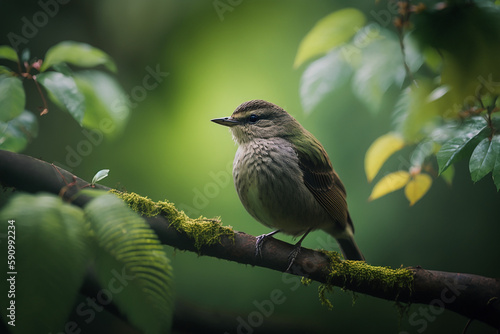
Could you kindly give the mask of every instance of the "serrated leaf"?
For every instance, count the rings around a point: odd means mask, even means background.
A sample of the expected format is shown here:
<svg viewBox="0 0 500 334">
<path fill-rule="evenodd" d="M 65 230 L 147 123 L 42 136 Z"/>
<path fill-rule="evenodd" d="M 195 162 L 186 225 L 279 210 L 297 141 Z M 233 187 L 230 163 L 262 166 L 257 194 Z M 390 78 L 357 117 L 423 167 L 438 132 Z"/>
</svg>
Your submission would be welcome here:
<svg viewBox="0 0 500 334">
<path fill-rule="evenodd" d="M 84 117 L 85 105 L 84 97 L 77 87 L 74 79 L 70 76 L 65 75 L 61 73 L 50 71 L 51 72 L 42 73 L 36 76 L 36 80 L 51 94 L 49 96 L 54 103 L 67 109 L 71 116 L 81 125 Z"/>
<path fill-rule="evenodd" d="M 456 136 L 443 144 L 440 150 L 436 155 L 440 174 L 448 168 L 452 164 L 468 156 L 480 141 L 489 135 L 489 131 L 486 122 L 481 116 L 477 118 L 471 119 L 468 122 L 464 123 L 461 129 L 457 129 Z"/>
<path fill-rule="evenodd" d="M 23 87 L 22 82 L 19 78 L 6 75 L 0 75 L 0 121 L 6 122 L 16 117 L 22 113 L 24 109 L 25 103 L 25 92 Z"/>
<path fill-rule="evenodd" d="M 416 174 L 412 178 L 407 184 L 405 188 L 405 196 L 409 201 L 411 206 L 413 205 L 425 195 L 430 188 L 432 184 L 432 177 L 427 174 Z"/>
<path fill-rule="evenodd" d="M 473 152 L 470 158 L 469 164 L 469 168 L 473 182 L 477 182 L 490 172 L 494 167 L 496 160 L 496 155 L 492 143 L 489 138 L 484 138 L 476 147 Z"/>
<path fill-rule="evenodd" d="M 300 87 L 300 94 L 302 104 L 306 113 L 310 113 L 325 97 L 328 94 L 341 87 L 347 82 L 352 73 L 352 68 L 345 60 L 342 54 L 341 50 L 333 50 L 325 56 L 311 63 L 304 72 L 301 78 Z"/>
<path fill-rule="evenodd" d="M 52 66 L 59 63 L 67 63 L 83 67 L 93 67 L 101 64 L 107 67 L 111 72 L 116 72 L 116 66 L 111 57 L 101 50 L 88 44 L 71 41 L 64 41 L 50 48 L 47 52 L 43 63 L 40 70 L 41 72 L 45 71 Z"/>
<path fill-rule="evenodd" d="M 15 266 L 7 270 L 7 239 L 0 241 L 0 249 L 6 266 L 0 273 L 0 289 L 5 293 L 0 300 L 0 311 L 3 323 L 7 324 L 6 312 L 9 301 L 7 297 L 8 286 L 6 278 L 12 276 L 8 271 L 18 272 L 15 276 L 15 326 L 8 326 L 12 334 L 35 333 L 57 333 L 63 330 L 68 317 L 72 311 L 85 276 L 85 272 L 91 256 L 89 244 L 89 235 L 86 229 L 82 210 L 65 203 L 56 195 L 40 194 L 36 195 L 16 194 L 0 213 L 0 224 L 2 232 L 7 233 L 10 219 L 14 220 L 15 232 Z"/>
<path fill-rule="evenodd" d="M 112 297 L 117 306 L 140 331 L 147 333 L 164 333 L 170 330 L 173 306 L 172 289 L 172 269 L 160 243 L 156 235 L 141 217 L 127 207 L 125 203 L 113 195 L 107 194 L 91 200 L 84 210 L 96 238 L 98 245 L 96 263 L 96 272 L 101 286 L 107 286 L 111 281 L 117 282 Z"/>
<path fill-rule="evenodd" d="M 18 56 L 16 52 L 13 48 L 9 46 L 3 45 L 4 46 L 0 46 L 0 59 L 7 59 L 18 63 L 19 61 Z"/>
<path fill-rule="evenodd" d="M 130 114 L 130 110 L 126 94 L 116 80 L 106 73 L 92 70 L 94 71 L 83 71 L 76 73 L 74 78 L 79 89 L 82 93 L 85 99 L 85 114 L 82 125 L 87 128 L 98 129 L 102 132 L 102 120 L 106 119 L 108 123 L 107 127 L 108 131 L 103 131 L 103 135 L 112 136 L 118 134 L 122 131 L 125 126 Z"/>
<path fill-rule="evenodd" d="M 304 38 L 301 42 L 294 62 L 294 67 L 297 68 L 305 62 L 313 58 L 324 54 L 333 48 L 349 40 L 358 30 L 364 26 L 366 19 L 363 13 L 356 9 L 352 8 L 347 8 L 332 13 L 317 22 L 313 28 Z"/>
<path fill-rule="evenodd" d="M 368 181 L 371 182 L 387 159 L 393 154 L 399 150 L 404 147 L 404 141 L 398 134 L 394 133 L 388 133 L 376 139 L 371 145 L 367 151 L 365 155 L 365 171 Z"/>
<path fill-rule="evenodd" d="M 30 139 L 36 137 L 38 133 L 38 125 L 36 117 L 30 112 L 24 111 L 21 115 L 5 123 L 0 121 L 0 149 L 15 152 L 19 152 L 24 150 Z"/>
<path fill-rule="evenodd" d="M 495 162 L 492 174 L 492 177 L 497 188 L 497 191 L 500 190 L 500 135 L 494 135 L 492 139 L 492 145 L 495 158 Z"/>
<path fill-rule="evenodd" d="M 375 185 L 369 198 L 370 201 L 381 197 L 389 193 L 397 190 L 402 188 L 409 182 L 410 178 L 410 173 L 406 171 L 396 171 L 385 176 Z"/>
</svg>

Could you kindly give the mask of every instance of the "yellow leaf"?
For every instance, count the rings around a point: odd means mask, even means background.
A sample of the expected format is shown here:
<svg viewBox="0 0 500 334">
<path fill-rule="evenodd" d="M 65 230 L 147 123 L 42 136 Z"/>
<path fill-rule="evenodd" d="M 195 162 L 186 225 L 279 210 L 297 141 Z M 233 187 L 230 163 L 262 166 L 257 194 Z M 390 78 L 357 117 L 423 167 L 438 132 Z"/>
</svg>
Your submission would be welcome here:
<svg viewBox="0 0 500 334">
<path fill-rule="evenodd" d="M 360 29 L 364 26 L 366 20 L 364 14 L 358 10 L 353 8 L 347 8 L 332 13 L 317 22 L 313 28 L 304 38 L 301 42 L 294 62 L 294 68 L 298 68 L 302 64 L 312 58 L 325 54 L 333 48 L 346 42 Z"/>
<path fill-rule="evenodd" d="M 429 189 L 432 183 L 432 177 L 427 174 L 418 174 L 413 176 L 412 180 L 409 181 L 405 188 L 405 194 L 407 198 L 410 202 L 410 206 L 414 205 L 417 201 L 421 199 Z"/>
<path fill-rule="evenodd" d="M 404 147 L 404 140 L 398 135 L 394 133 L 388 133 L 376 139 L 371 145 L 367 151 L 365 157 L 365 172 L 367 176 L 368 182 L 371 182 L 377 174 L 384 163 L 392 154 Z"/>
<path fill-rule="evenodd" d="M 385 176 L 375 185 L 369 198 L 369 200 L 373 200 L 383 196 L 389 193 L 400 189 L 406 185 L 410 179 L 410 173 L 406 171 L 396 171 Z"/>
</svg>

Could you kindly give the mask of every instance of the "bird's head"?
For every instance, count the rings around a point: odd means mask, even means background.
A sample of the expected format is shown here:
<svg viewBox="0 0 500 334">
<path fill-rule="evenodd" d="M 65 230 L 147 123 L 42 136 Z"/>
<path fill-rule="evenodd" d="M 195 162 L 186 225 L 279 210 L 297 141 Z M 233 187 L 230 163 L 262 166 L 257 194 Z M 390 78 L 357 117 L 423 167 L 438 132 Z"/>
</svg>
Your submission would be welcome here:
<svg viewBox="0 0 500 334">
<path fill-rule="evenodd" d="M 302 127 L 296 120 L 283 109 L 278 106 L 263 100 L 252 100 L 239 105 L 231 116 L 222 118 L 212 119 L 215 123 L 230 127 L 232 131 L 233 137 L 238 144 L 246 143 L 256 139 L 264 139 L 278 137 L 283 138 L 287 138 L 298 135 L 302 132 Z"/>
</svg>

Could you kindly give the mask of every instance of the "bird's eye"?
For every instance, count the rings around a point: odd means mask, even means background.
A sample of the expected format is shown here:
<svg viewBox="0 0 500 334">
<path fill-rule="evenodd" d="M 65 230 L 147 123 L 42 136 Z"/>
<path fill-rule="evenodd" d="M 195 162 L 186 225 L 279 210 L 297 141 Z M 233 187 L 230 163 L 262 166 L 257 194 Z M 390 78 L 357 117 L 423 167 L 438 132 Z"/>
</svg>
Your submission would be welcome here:
<svg viewBox="0 0 500 334">
<path fill-rule="evenodd" d="M 253 114 L 249 116 L 249 122 L 254 123 L 258 121 L 259 119 L 259 117 L 257 115 Z"/>
</svg>

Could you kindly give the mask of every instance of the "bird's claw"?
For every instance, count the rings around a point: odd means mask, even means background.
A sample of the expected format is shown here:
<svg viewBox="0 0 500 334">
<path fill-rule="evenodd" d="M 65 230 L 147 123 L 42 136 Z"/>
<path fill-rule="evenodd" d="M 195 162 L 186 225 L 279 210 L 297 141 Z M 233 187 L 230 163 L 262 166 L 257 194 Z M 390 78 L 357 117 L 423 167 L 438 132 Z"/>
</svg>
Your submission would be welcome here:
<svg viewBox="0 0 500 334">
<path fill-rule="evenodd" d="M 288 266 L 285 272 L 291 272 L 290 270 L 295 261 L 297 257 L 300 253 L 301 251 L 301 247 L 300 245 L 296 245 L 288 257 Z"/>
<path fill-rule="evenodd" d="M 281 231 L 279 230 L 277 230 L 272 232 L 258 236 L 256 242 L 256 249 L 255 256 L 257 257 L 260 255 L 262 258 L 262 247 L 264 242 L 266 238 L 272 236 L 277 233 Z"/>
<path fill-rule="evenodd" d="M 265 240 L 267 236 L 265 233 L 264 235 L 262 235 L 258 236 L 256 242 L 255 246 L 256 250 L 255 251 L 255 255 L 256 257 L 261 256 L 262 258 L 262 247 Z"/>
</svg>

